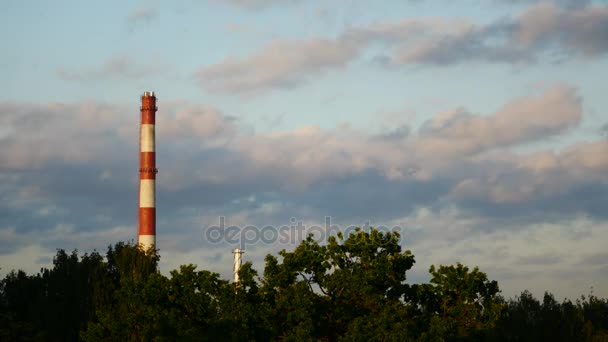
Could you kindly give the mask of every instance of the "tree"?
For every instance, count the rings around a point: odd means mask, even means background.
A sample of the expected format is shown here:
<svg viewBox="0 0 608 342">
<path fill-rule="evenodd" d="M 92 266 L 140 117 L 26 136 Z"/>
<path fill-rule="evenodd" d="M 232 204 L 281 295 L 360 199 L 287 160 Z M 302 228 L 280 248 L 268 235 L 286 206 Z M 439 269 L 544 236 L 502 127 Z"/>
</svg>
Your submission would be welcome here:
<svg viewBox="0 0 608 342">
<path fill-rule="evenodd" d="M 42 338 L 48 340 L 76 340 L 80 329 L 85 327 L 88 321 L 94 318 L 94 312 L 97 300 L 96 295 L 103 289 L 104 267 L 103 258 L 96 252 L 79 257 L 78 252 L 74 250 L 70 255 L 60 248 L 54 258 L 52 269 L 43 269 L 36 275 L 28 276 L 22 271 L 9 273 L 2 282 L 2 310 L 8 323 L 13 324 L 19 329 L 32 331 L 31 338 L 35 339 Z M 28 335 L 22 332 L 23 339 Z"/>
<path fill-rule="evenodd" d="M 106 256 L 107 262 L 102 280 L 96 284 L 108 286 L 95 293 L 95 319 L 90 320 L 87 326 L 80 334 L 80 338 L 90 341 L 109 340 L 120 340 L 139 341 L 151 336 L 150 331 L 155 329 L 157 322 L 154 309 L 159 301 L 159 296 L 163 293 L 164 277 L 157 273 L 159 256 L 156 250 L 150 250 L 144 251 L 134 244 L 121 242 L 109 247 Z"/>
<path fill-rule="evenodd" d="M 438 340 L 479 339 L 486 332 L 493 328 L 499 319 L 504 306 L 498 296 L 499 290 L 497 281 L 489 281 L 485 273 L 479 271 L 476 266 L 471 272 L 468 267 L 459 263 L 455 266 L 431 266 L 429 271 L 432 276 L 430 283 L 419 287 L 419 297 L 429 324 L 428 331 L 422 336 L 431 340 Z"/>
<path fill-rule="evenodd" d="M 81 339 L 87 341 L 217 341 L 534 341 L 538 340 L 608 342 L 608 301 L 592 294 L 573 302 L 566 300 L 561 304 L 548 292 L 540 302 L 527 290 L 517 298 L 506 301 L 500 297 L 498 285 L 476 267 L 472 269 L 462 265 L 430 267 L 431 281 L 425 284 L 408 284 L 406 274 L 415 263 L 410 251 L 402 251 L 397 233 L 383 233 L 373 229 L 367 232 L 358 229 L 352 235 L 331 237 L 323 244 L 316 242 L 311 235 L 291 252 L 282 251 L 276 256 L 267 254 L 263 275 L 259 275 L 249 262 L 240 267 L 238 284 L 221 279 L 219 274 L 197 269 L 195 265 L 184 265 L 165 276 L 158 273 L 158 251 L 143 251 L 131 243 L 119 243 L 109 247 L 105 259 L 96 252 L 79 257 L 77 252 L 58 251 L 51 269 L 43 269 L 36 275 L 29 276 L 23 271 L 11 271 L 0 283 L 0 340 L 43 341 L 65 341 Z"/>
<path fill-rule="evenodd" d="M 349 331 L 361 329 L 363 321 L 375 317 L 386 310 L 406 311 L 404 305 L 400 300 L 409 288 L 405 283 L 406 273 L 414 264 L 414 258 L 409 251 L 402 252 L 398 233 L 384 233 L 373 229 L 368 233 L 358 229 L 346 239 L 340 234 L 336 237 L 329 237 L 327 245 L 319 245 L 310 234 L 293 252 L 281 251 L 282 264 L 273 256 L 267 255 L 263 283 L 261 291 L 274 309 L 272 313 L 272 321 L 277 322 L 279 338 L 300 340 L 319 339 L 336 340 L 341 336 L 347 335 Z M 386 318 L 395 317 L 387 314 Z"/>
</svg>

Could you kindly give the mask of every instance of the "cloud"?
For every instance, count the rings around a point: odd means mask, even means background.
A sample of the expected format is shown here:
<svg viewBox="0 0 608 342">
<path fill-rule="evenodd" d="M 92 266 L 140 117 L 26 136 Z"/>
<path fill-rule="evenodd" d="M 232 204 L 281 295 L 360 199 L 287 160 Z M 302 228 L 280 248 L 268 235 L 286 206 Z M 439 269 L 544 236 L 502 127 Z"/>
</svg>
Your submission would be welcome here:
<svg viewBox="0 0 608 342">
<path fill-rule="evenodd" d="M 3 161 L 0 171 L 12 170 L 36 169 L 51 162 L 71 161 L 76 162 L 89 162 L 97 157 L 110 158 L 113 154 L 101 152 L 110 152 L 112 148 L 117 147 L 115 138 L 126 132 L 120 128 L 135 125 L 135 116 L 127 117 L 122 116 L 120 107 L 99 103 L 88 102 L 77 104 L 51 103 L 42 105 L 5 103 L 0 103 L 0 123 L 4 127 L 5 135 L 2 139 L 2 144 L 4 148 L 0 149 L 0 157 Z M 30 132 L 22 135 L 21 132 Z"/>
<path fill-rule="evenodd" d="M 86 68 L 79 70 L 72 70 L 65 68 L 57 70 L 57 76 L 61 79 L 66 81 L 87 82 L 101 81 L 110 79 L 125 80 L 138 80 L 161 74 L 166 70 L 166 66 L 158 64 L 150 64 L 142 65 L 135 62 L 129 57 L 123 56 L 117 56 L 107 60 L 100 65 Z"/>
<path fill-rule="evenodd" d="M 580 263 L 582 265 L 594 265 L 603 266 L 607 264 L 608 264 L 608 253 L 604 252 L 599 252 L 601 253 L 587 254 L 581 258 Z"/>
<path fill-rule="evenodd" d="M 248 132 L 235 120 L 213 107 L 183 103 L 164 103 L 158 119 L 158 150 L 160 198 L 164 197 L 174 208 L 203 205 L 213 207 L 250 194 L 263 193 L 291 194 L 290 203 L 316 211 L 325 210 L 330 214 L 389 217 L 411 210 L 421 203 L 430 206 L 439 205 L 444 197 L 466 207 L 474 204 L 488 214 L 505 203 L 521 203 L 544 196 L 553 196 L 566 184 L 572 184 L 561 195 L 566 196 L 585 180 L 601 181 L 608 164 L 605 142 L 576 145 L 557 154 L 533 155 L 529 158 L 512 156 L 504 160 L 488 158 L 488 153 L 554 136 L 578 124 L 581 119 L 581 101 L 574 88 L 559 85 L 534 95 L 513 100 L 495 113 L 488 115 L 474 115 L 462 110 L 438 115 L 414 133 L 407 126 L 373 135 L 346 127 L 326 130 L 311 125 L 290 131 L 258 134 Z M 23 209 L 29 205 L 28 198 L 44 199 L 54 194 L 73 190 L 75 195 L 98 193 L 97 198 L 112 207 L 111 198 L 126 187 L 136 187 L 136 178 L 129 177 L 128 166 L 137 162 L 137 115 L 125 116 L 126 108 L 95 103 L 34 105 L 5 103 L 0 106 L 0 122 L 7 130 L 0 152 L 3 161 L 0 171 L 6 173 L 5 189 L 15 198 L 24 198 Z M 498 181 L 492 175 L 498 170 L 507 175 Z M 36 130 L 37 135 L 22 135 L 17 132 Z M 546 193 L 540 186 L 555 191 Z M 69 168 L 65 176 L 61 168 Z"/>
<path fill-rule="evenodd" d="M 542 2 L 524 10 L 515 17 L 496 21 L 483 26 L 471 24 L 461 29 L 440 30 L 432 26 L 425 29 L 423 39 L 398 41 L 392 48 L 393 52 L 388 55 L 387 64 L 394 66 L 413 64 L 448 65 L 458 63 L 476 61 L 495 63 L 532 63 L 546 57 L 547 54 L 557 54 L 563 58 L 580 57 L 593 57 L 605 54 L 608 49 L 608 45 L 603 38 L 608 32 L 608 7 L 586 6 L 567 9 L 550 2 Z M 392 35 L 391 29 L 384 34 Z"/>
<path fill-rule="evenodd" d="M 601 135 L 608 137 L 608 123 L 605 124 L 601 126 L 599 131 Z"/>
<path fill-rule="evenodd" d="M 591 0 L 494 0 L 495 3 L 514 4 L 532 4 L 545 3 L 554 4 L 567 9 L 575 9 L 582 8 L 588 6 L 591 2 Z"/>
<path fill-rule="evenodd" d="M 275 40 L 256 53 L 243 58 L 228 58 L 218 63 L 203 67 L 195 73 L 195 77 L 199 80 L 202 86 L 211 91 L 220 91 L 236 93 L 246 93 L 259 92 L 274 88 L 291 88 L 299 85 L 320 74 L 338 68 L 344 68 L 353 60 L 357 58 L 363 49 L 375 41 L 393 41 L 418 34 L 427 27 L 436 23 L 448 29 L 452 26 L 446 25 L 440 20 L 412 20 L 397 24 L 380 25 L 362 29 L 349 30 L 336 39 L 326 39 L 316 38 L 292 41 L 288 40 Z M 454 21 L 454 25 L 460 26 L 462 21 Z"/>
<path fill-rule="evenodd" d="M 567 129 L 578 125 L 582 117 L 582 102 L 575 89 L 567 86 L 555 86 L 536 96 L 524 97 L 510 102 L 497 112 L 488 116 L 480 116 L 472 114 L 463 109 L 459 109 L 441 114 L 423 124 L 416 147 L 424 154 L 439 156 L 448 155 L 463 155 L 475 153 L 494 148 L 503 148 L 536 140 L 560 133 Z"/>
<path fill-rule="evenodd" d="M 331 69 L 345 67 L 357 51 L 356 47 L 331 40 L 319 39 L 312 39 L 307 41 L 295 42 L 278 40 L 265 47 L 263 51 L 248 57 L 239 59 L 233 58 L 227 59 L 221 62 L 201 69 L 196 73 L 197 77 L 206 88 L 217 91 L 244 92 L 253 92 L 270 87 L 290 88 L 309 79 L 311 75 Z"/>
<path fill-rule="evenodd" d="M 468 265 L 477 265 L 492 279 L 498 280 L 504 295 L 508 297 L 516 295 L 525 289 L 532 291 L 536 296 L 542 296 L 544 291 L 550 291 L 558 297 L 569 297 L 573 299 L 588 291 L 590 286 L 604 283 L 607 279 L 606 275 L 599 272 L 603 265 L 598 262 L 604 252 L 598 239 L 602 239 L 608 235 L 606 222 L 575 215 L 555 223 L 524 223 L 506 220 L 498 221 L 483 219 L 457 209 L 434 211 L 427 208 L 421 208 L 416 212 L 398 221 L 406 228 L 403 233 L 406 243 L 416 257 L 417 262 L 415 268 L 424 272 L 430 264 L 454 264 L 457 260 Z M 471 227 L 478 225 L 499 225 L 501 229 L 472 230 Z M 564 274 L 569 274 L 568 280 L 564 281 Z M 579 238 L 573 238 L 574 234 L 579 234 Z M 599 286 L 605 294 L 605 287 Z"/>
<path fill-rule="evenodd" d="M 136 25 L 144 24 L 148 24 L 157 19 L 159 15 L 158 11 L 156 8 L 148 6 L 144 6 L 133 9 L 128 15 L 127 18 L 127 22 L 131 29 L 134 29 Z"/>
<path fill-rule="evenodd" d="M 290 216 L 319 225 L 327 215 L 338 224 L 398 225 L 404 228 L 406 246 L 412 246 L 422 266 L 440 262 L 451 263 L 458 259 L 487 267 L 503 279 L 512 279 L 513 265 L 527 269 L 544 262 L 547 269 L 538 277 L 545 285 L 554 272 L 568 268 L 568 259 L 556 257 L 552 244 L 571 240 L 574 247 L 589 246 L 588 255 L 601 252 L 605 223 L 608 218 L 603 205 L 608 199 L 608 142 L 604 140 L 574 143 L 562 149 L 517 153 L 509 148 L 554 137 L 581 123 L 582 99 L 573 87 L 557 85 L 508 102 L 496 112 L 477 114 L 459 108 L 437 116 L 415 131 L 405 126 L 372 135 L 346 126 L 331 129 L 309 126 L 283 132 L 255 133 L 213 106 L 169 101 L 159 103 L 157 138 L 158 185 L 157 192 L 159 240 L 164 262 L 174 266 L 180 257 L 199 256 L 203 268 L 224 268 L 216 262 L 228 258 L 218 254 L 231 249 L 226 245 L 211 245 L 204 240 L 203 229 L 225 215 L 231 224 L 289 224 Z M 4 128 L 0 140 L 0 254 L 13 260 L 16 255 L 38 260 L 43 250 L 103 247 L 116 240 L 136 237 L 138 108 L 98 103 L 0 103 L 0 126 Z M 247 256 L 260 263 L 264 254 L 283 246 L 255 245 Z M 522 254 L 529 240 L 546 248 Z"/>
<path fill-rule="evenodd" d="M 608 199 L 608 190 L 606 172 L 608 168 L 608 158 L 603 155 L 608 149 L 608 142 L 598 141 L 572 145 L 559 151 L 542 151 L 521 155 L 507 153 L 497 154 L 492 157 L 481 158 L 468 168 L 478 170 L 468 176 L 462 178 L 444 199 L 450 203 L 457 203 L 461 209 L 469 211 L 473 215 L 478 215 L 529 222 L 539 221 L 552 222 L 561 220 L 575 213 L 587 215 L 594 218 L 603 220 L 608 218 L 600 203 Z"/>
<path fill-rule="evenodd" d="M 518 258 L 518 263 L 525 265 L 553 265 L 559 263 L 564 259 L 558 255 L 533 255 L 531 256 L 523 256 Z"/>
<path fill-rule="evenodd" d="M 489 63 L 528 64 L 548 61 L 553 62 L 576 58 L 591 58 L 603 55 L 608 51 L 608 44 L 604 38 L 608 33 L 608 7 L 586 6 L 565 8 L 549 2 L 541 2 L 525 9 L 516 16 L 497 20 L 481 26 L 467 19 L 429 18 L 418 18 L 374 23 L 364 26 L 350 28 L 334 39 L 315 38 L 303 40 L 277 40 L 248 56 L 239 58 L 231 57 L 217 63 L 205 66 L 196 72 L 195 76 L 207 90 L 235 93 L 251 93 L 276 88 L 282 89 L 291 88 L 336 69 L 343 68 L 375 47 L 384 51 L 372 58 L 388 67 L 400 67 L 410 65 L 424 65 L 443 66 L 461 63 L 480 62 Z"/>
<path fill-rule="evenodd" d="M 256 10 L 263 9 L 274 6 L 280 6 L 291 5 L 296 4 L 302 2 L 301 0 L 214 0 L 217 2 L 225 3 L 233 6 L 243 8 L 249 10 Z"/>
<path fill-rule="evenodd" d="M 559 46 L 567 53 L 577 55 L 581 54 L 588 57 L 603 54 L 608 50 L 608 43 L 604 38 L 608 32 L 608 7 L 585 7 L 580 9 L 567 11 L 552 4 L 542 4 L 531 8 L 525 12 L 518 18 L 511 42 L 530 48 L 547 46 Z"/>
</svg>

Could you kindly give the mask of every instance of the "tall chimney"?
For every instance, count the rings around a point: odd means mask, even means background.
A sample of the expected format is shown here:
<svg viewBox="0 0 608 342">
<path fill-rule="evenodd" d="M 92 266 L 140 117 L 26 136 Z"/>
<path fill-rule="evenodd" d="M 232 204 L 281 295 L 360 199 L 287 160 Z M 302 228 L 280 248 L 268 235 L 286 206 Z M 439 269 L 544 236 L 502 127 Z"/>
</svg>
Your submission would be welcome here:
<svg viewBox="0 0 608 342">
<path fill-rule="evenodd" d="M 139 212 L 138 243 L 142 249 L 146 250 L 151 248 L 155 248 L 156 240 L 156 234 L 155 223 L 156 219 L 155 200 L 155 178 L 157 171 L 155 160 L 155 114 L 157 109 L 156 104 L 156 98 L 154 92 L 145 92 L 141 98 L 141 117 L 140 138 L 139 201 Z"/>
</svg>

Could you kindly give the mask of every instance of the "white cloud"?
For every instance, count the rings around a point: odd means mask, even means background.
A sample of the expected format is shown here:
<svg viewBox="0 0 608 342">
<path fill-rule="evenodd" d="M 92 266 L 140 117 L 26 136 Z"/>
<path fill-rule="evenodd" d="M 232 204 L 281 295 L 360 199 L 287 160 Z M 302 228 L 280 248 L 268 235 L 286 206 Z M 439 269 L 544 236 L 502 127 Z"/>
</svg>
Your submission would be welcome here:
<svg viewBox="0 0 608 342">
<path fill-rule="evenodd" d="M 127 17 L 127 22 L 133 29 L 137 25 L 143 23 L 147 24 L 158 18 L 159 14 L 157 9 L 153 7 L 149 6 L 142 6 L 132 10 Z"/>
<path fill-rule="evenodd" d="M 377 22 L 366 26 L 350 28 L 335 39 L 314 38 L 303 40 L 279 40 L 263 47 L 260 51 L 241 58 L 231 57 L 217 63 L 202 67 L 195 75 L 204 87 L 213 91 L 223 91 L 231 93 L 245 93 L 258 92 L 274 88 L 286 89 L 300 84 L 329 71 L 345 67 L 370 47 L 379 46 L 385 51 L 375 58 L 387 66 L 396 67 L 415 64 L 422 65 L 447 65 L 477 61 L 492 63 L 505 63 L 528 64 L 540 61 L 550 52 L 565 58 L 585 57 L 589 58 L 604 55 L 608 50 L 608 45 L 604 38 L 608 33 L 608 7 L 586 6 L 567 8 L 543 2 L 525 9 L 517 16 L 482 25 L 476 24 L 468 19 L 428 18 L 405 19 L 400 21 Z"/>
<path fill-rule="evenodd" d="M 261 134 L 248 131 L 214 107 L 184 103 L 159 103 L 157 147 L 158 155 L 158 228 L 165 267 L 181 263 L 180 258 L 201 257 L 201 268 L 226 259 L 216 247 L 206 245 L 202 235 L 203 224 L 216 224 L 217 216 L 226 216 L 236 223 L 262 225 L 288 221 L 293 216 L 320 223 L 327 214 L 342 222 L 394 223 L 408 228 L 405 240 L 412 248 L 423 274 L 430 263 L 451 263 L 458 261 L 480 266 L 502 282 L 515 285 L 517 276 L 534 274 L 534 263 L 545 262 L 547 267 L 533 279 L 535 289 L 544 287 L 561 271 L 568 271 L 570 260 L 552 246 L 563 243 L 569 253 L 578 248 L 590 255 L 601 252 L 597 243 L 603 236 L 607 216 L 601 202 L 608 197 L 608 142 L 603 140 L 574 144 L 559 151 L 543 151 L 515 154 L 508 147 L 540 140 L 561 133 L 581 122 L 581 100 L 574 88 L 560 85 L 509 102 L 496 112 L 474 115 L 462 110 L 438 115 L 417 132 L 404 128 L 394 136 L 373 135 L 345 126 L 328 130 L 312 125 L 289 131 Z M 0 246 L 3 255 L 29 257 L 39 251 L 27 246 L 102 248 L 114 241 L 134 237 L 137 178 L 137 115 L 123 116 L 132 109 L 93 103 L 32 105 L 20 103 L 0 103 L 0 124 L 7 128 L 0 149 L 0 199 L 0 235 L 5 238 Z M 257 246 L 247 255 L 261 263 L 261 256 L 279 246 Z M 565 284 L 558 293 L 581 294 L 580 284 Z M 526 240 L 533 240 L 540 248 L 531 249 Z M 21 134 L 36 131 L 35 135 Z"/>
<path fill-rule="evenodd" d="M 574 215 L 567 219 L 558 223 L 544 223 L 524 224 L 516 222 L 488 220 L 472 217 L 467 213 L 452 208 L 439 211 L 421 208 L 419 210 L 394 222 L 406 228 L 402 235 L 406 248 L 411 249 L 416 258 L 416 275 L 424 280 L 426 271 L 431 264 L 454 264 L 458 261 L 470 266 L 478 266 L 492 279 L 498 280 L 504 295 L 510 298 L 529 288 L 536 296 L 542 296 L 544 291 L 550 291 L 560 298 L 566 297 L 575 298 L 587 293 L 593 285 L 597 296 L 606 296 L 608 289 L 602 286 L 608 279 L 601 269 L 607 262 L 600 259 L 604 252 L 602 241 L 608 237 L 608 225 L 602 221 L 595 221 L 583 216 Z M 476 226 L 498 225 L 494 229 L 478 230 Z M 565 273 L 571 276 L 564 278 Z"/>
<path fill-rule="evenodd" d="M 205 87 L 211 90 L 238 92 L 254 92 L 270 87 L 291 87 L 310 78 L 310 76 L 326 70 L 338 67 L 345 67 L 357 51 L 357 47 L 331 40 L 319 39 L 312 39 L 305 41 L 296 42 L 284 41 L 275 41 L 265 47 L 263 51 L 245 58 L 231 58 L 210 66 L 203 68 L 197 72 L 197 76 Z"/>
<path fill-rule="evenodd" d="M 567 129 L 578 125 L 582 117 L 582 110 L 581 99 L 573 88 L 566 86 L 555 86 L 535 96 L 524 97 L 511 101 L 494 114 L 487 116 L 473 115 L 462 109 L 444 113 L 425 123 L 419 136 L 416 147 L 422 154 L 438 156 L 463 155 L 472 154 L 494 148 L 502 148 L 537 140 L 563 132 Z"/>
</svg>

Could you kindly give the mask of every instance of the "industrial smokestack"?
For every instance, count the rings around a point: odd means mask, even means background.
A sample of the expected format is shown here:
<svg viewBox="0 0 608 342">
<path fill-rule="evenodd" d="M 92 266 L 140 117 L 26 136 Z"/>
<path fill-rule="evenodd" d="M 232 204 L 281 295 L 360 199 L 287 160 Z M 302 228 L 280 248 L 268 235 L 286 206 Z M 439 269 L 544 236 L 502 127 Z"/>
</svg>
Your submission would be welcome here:
<svg viewBox="0 0 608 342">
<path fill-rule="evenodd" d="M 244 251 L 238 248 L 237 248 L 233 250 L 234 258 L 233 270 L 234 274 L 234 283 L 237 284 L 239 283 L 239 278 L 238 273 L 242 264 L 242 255 Z"/>
<path fill-rule="evenodd" d="M 156 104 L 156 98 L 154 92 L 145 92 L 141 98 L 141 115 L 140 138 L 140 167 L 139 172 L 140 176 L 139 187 L 139 212 L 138 243 L 142 249 L 146 250 L 151 248 L 155 248 L 156 240 L 156 236 L 155 221 L 156 217 L 155 204 L 155 180 L 157 171 L 155 160 L 155 114 L 157 109 Z"/>
</svg>

